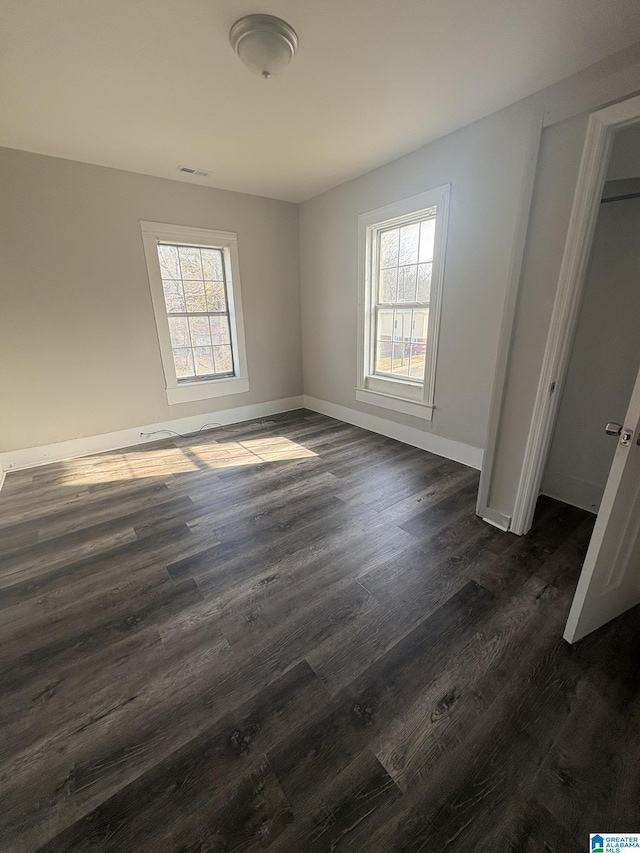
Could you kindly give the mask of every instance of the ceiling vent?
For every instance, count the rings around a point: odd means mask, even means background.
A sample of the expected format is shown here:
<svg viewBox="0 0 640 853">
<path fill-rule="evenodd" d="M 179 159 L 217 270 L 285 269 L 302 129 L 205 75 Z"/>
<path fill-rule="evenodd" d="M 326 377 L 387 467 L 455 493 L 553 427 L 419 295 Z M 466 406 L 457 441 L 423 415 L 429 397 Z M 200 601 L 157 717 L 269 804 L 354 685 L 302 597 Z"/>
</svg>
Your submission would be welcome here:
<svg viewBox="0 0 640 853">
<path fill-rule="evenodd" d="M 209 177 L 211 174 L 211 172 L 204 170 L 183 166 L 179 166 L 178 171 L 189 174 L 204 177 Z"/>
</svg>

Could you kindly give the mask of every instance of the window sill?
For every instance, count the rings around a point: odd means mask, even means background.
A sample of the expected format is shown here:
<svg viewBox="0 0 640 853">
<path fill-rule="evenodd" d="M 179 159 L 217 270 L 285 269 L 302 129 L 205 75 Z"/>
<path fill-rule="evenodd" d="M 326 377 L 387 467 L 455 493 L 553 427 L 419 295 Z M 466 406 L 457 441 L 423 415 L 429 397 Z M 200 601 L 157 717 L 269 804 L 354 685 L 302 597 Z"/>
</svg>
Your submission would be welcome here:
<svg viewBox="0 0 640 853">
<path fill-rule="evenodd" d="M 408 400 L 397 396 L 374 391 L 356 388 L 356 400 L 371 405 L 380 407 L 426 420 L 432 420 L 434 407 L 433 406 Z"/>
<path fill-rule="evenodd" d="M 166 389 L 168 404 L 172 405 L 215 397 L 232 395 L 249 391 L 249 382 L 248 378 L 231 377 L 226 379 L 218 379 L 199 382 L 190 382 Z"/>
</svg>

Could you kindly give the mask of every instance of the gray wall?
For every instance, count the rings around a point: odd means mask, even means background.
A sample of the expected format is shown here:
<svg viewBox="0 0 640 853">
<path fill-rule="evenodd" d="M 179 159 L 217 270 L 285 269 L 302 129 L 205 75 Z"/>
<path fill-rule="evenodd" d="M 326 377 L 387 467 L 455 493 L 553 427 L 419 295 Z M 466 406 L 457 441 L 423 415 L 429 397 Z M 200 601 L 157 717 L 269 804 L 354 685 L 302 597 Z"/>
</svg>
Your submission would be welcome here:
<svg viewBox="0 0 640 853">
<path fill-rule="evenodd" d="M 543 131 L 533 200 L 504 393 L 502 413 L 497 438 L 497 447 L 488 504 L 494 510 L 511 517 L 518 486 L 557 285 L 589 115 L 584 114 L 549 127 Z"/>
<path fill-rule="evenodd" d="M 640 363 L 640 198 L 601 204 L 593 251 L 585 284 L 585 290 L 570 361 L 542 486 L 543 493 L 594 512 L 598 510 L 617 444 L 616 440 L 605 434 L 604 427 L 607 421 L 623 422 Z M 605 186 L 605 198 L 615 192 L 617 181 Z"/>
<path fill-rule="evenodd" d="M 584 113 L 546 128 L 543 132 L 532 208 L 512 339 L 502 410 L 496 443 L 497 448 L 487 504 L 493 509 L 508 516 L 512 514 L 523 462 L 537 388 L 564 249 L 588 121 L 588 113 Z M 629 130 L 624 132 L 627 142 L 633 135 Z"/>
<path fill-rule="evenodd" d="M 302 394 L 297 205 L 7 149 L 0 149 L 0 407 L 0 450 L 13 450 Z M 138 220 L 147 220 L 232 231 L 238 234 L 250 391 L 242 394 L 168 407 Z"/>
<path fill-rule="evenodd" d="M 478 447 L 484 446 L 503 306 L 507 284 L 522 183 L 532 126 L 532 104 L 522 102 L 432 143 L 404 157 L 302 204 L 300 217 L 303 361 L 305 394 Z M 357 376 L 358 214 L 446 183 L 452 184 L 442 315 L 435 396 L 436 409 L 431 423 L 354 401 Z"/>
<path fill-rule="evenodd" d="M 611 155 L 607 177 L 608 180 L 615 180 L 631 178 L 640 176 L 640 124 L 620 131 L 616 134 L 614 146 Z"/>
<path fill-rule="evenodd" d="M 296 395 L 303 389 L 299 356 L 303 353 L 304 393 L 478 447 L 484 447 L 500 328 L 533 113 L 542 105 L 551 126 L 544 131 L 507 377 L 496 442 L 496 462 L 490 485 L 488 506 L 510 516 L 520 473 L 587 123 L 587 112 L 637 90 L 640 71 L 640 44 L 534 96 L 297 207 L 285 203 L 15 151 L 0 150 L 0 248 L 3 260 L 0 276 L 0 450 L 10 450 Z M 453 186 L 434 421 L 430 423 L 355 402 L 357 302 L 357 214 L 448 182 Z M 168 407 L 138 226 L 141 218 L 238 232 L 251 389 L 248 394 Z M 300 277 L 304 350 L 300 334 Z"/>
</svg>

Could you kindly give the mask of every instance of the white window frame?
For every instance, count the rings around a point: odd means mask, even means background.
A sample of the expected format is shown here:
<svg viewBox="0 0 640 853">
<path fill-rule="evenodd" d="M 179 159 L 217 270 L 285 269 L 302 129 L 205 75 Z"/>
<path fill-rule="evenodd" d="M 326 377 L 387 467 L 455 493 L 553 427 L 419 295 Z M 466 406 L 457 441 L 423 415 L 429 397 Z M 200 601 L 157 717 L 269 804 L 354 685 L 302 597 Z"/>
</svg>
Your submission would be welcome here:
<svg viewBox="0 0 640 853">
<path fill-rule="evenodd" d="M 153 222 L 141 221 L 140 223 L 160 351 L 165 378 L 167 399 L 169 405 L 247 392 L 249 387 L 240 280 L 237 234 L 230 232 Z M 234 376 L 198 378 L 178 381 L 176 374 L 157 248 L 158 243 L 164 243 L 222 249 L 225 270 L 234 370 Z"/>
<path fill-rule="evenodd" d="M 450 191 L 450 183 L 428 191 L 362 214 L 358 217 L 359 235 L 358 374 L 355 400 L 431 421 L 435 405 L 435 387 L 439 332 L 441 316 Z M 391 227 L 407 224 L 423 219 L 433 207 L 437 208 L 425 362 L 424 382 L 383 377 L 375 374 L 375 343 L 373 331 L 377 293 L 377 249 L 379 233 Z"/>
</svg>

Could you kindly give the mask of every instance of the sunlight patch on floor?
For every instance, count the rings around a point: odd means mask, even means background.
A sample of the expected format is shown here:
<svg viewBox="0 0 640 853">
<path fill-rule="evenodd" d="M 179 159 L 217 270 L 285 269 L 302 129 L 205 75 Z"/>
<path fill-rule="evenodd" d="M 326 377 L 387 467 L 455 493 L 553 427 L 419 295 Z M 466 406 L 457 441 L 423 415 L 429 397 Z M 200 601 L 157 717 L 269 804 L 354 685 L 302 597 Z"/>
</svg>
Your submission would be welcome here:
<svg viewBox="0 0 640 853">
<path fill-rule="evenodd" d="M 285 461 L 308 458 L 318 456 L 314 452 L 288 439 L 281 437 L 270 437 L 266 438 L 245 440 L 238 442 L 222 442 L 214 445 L 210 444 L 189 447 L 189 451 L 208 467 L 213 468 L 223 468 L 238 465 L 250 465 L 259 464 L 264 462 Z"/>
<path fill-rule="evenodd" d="M 183 473 L 261 464 L 267 462 L 288 461 L 316 457 L 316 453 L 284 437 L 276 436 L 267 438 L 212 442 L 176 447 L 156 449 L 150 448 L 69 461 L 59 481 L 62 485 L 85 484 L 89 485 L 154 477 L 164 478 Z"/>
</svg>

